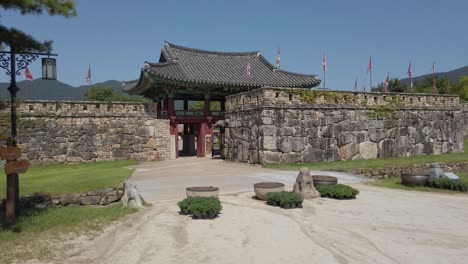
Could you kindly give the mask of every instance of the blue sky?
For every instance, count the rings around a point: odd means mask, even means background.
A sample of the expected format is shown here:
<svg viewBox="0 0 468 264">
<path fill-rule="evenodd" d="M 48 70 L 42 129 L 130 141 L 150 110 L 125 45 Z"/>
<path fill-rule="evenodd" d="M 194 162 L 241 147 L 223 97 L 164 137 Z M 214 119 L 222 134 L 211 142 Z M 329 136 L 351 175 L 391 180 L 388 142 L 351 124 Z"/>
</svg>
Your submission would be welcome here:
<svg viewBox="0 0 468 264">
<path fill-rule="evenodd" d="M 0 22 L 7 26 L 17 28 L 31 34 L 39 40 L 54 40 L 54 52 L 59 53 L 57 60 L 58 80 L 76 86 L 83 85 L 90 64 L 94 83 L 109 80 L 129 80 L 138 78 L 144 61 L 157 61 L 165 39 L 179 45 L 203 49 L 226 51 L 249 51 L 260 50 L 269 61 L 274 63 L 278 45 L 281 49 L 281 69 L 318 75 L 322 78 L 322 60 L 323 48 L 327 51 L 328 67 L 326 85 L 333 89 L 352 90 L 356 76 L 361 89 L 362 82 L 369 79 L 365 74 L 370 55 L 373 59 L 373 81 L 374 85 L 384 80 L 388 71 L 391 77 L 405 78 L 410 56 L 413 62 L 413 76 L 430 73 L 434 59 L 439 73 L 468 65 L 467 49 L 468 45 L 468 20 L 466 16 L 468 2 L 464 0 L 428 1 L 395 0 L 391 1 L 366 0 L 344 1 L 331 0 L 325 1 L 258 1 L 250 0 L 222 1 L 208 0 L 186 1 L 142 1 L 106 0 L 92 1 L 76 0 L 78 17 L 68 18 L 30 15 L 22 16 L 17 12 L 0 10 Z M 40 76 L 40 62 L 36 62 L 29 67 L 35 79 Z M 1 73 L 0 82 L 7 82 L 7 76 Z"/>
</svg>

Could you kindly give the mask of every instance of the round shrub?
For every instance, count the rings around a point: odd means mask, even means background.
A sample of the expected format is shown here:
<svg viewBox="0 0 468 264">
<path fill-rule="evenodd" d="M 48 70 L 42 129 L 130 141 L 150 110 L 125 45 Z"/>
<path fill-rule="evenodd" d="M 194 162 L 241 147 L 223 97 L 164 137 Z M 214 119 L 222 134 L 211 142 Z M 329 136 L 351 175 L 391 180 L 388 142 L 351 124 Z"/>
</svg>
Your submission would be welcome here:
<svg viewBox="0 0 468 264">
<path fill-rule="evenodd" d="M 284 191 L 282 192 L 271 192 L 267 194 L 267 200 L 268 204 L 272 205 L 276 205 L 282 207 L 288 208 L 293 207 L 298 207 L 302 206 L 303 198 L 299 195 L 297 193 Z"/>
<path fill-rule="evenodd" d="M 219 214 L 222 209 L 221 203 L 217 197 L 190 197 L 192 198 L 187 198 L 179 202 L 178 201 L 178 205 L 182 214 L 192 214 L 196 217 L 199 218 L 214 217 Z"/>
<path fill-rule="evenodd" d="M 316 188 L 321 195 L 321 197 L 326 197 L 336 199 L 354 199 L 359 192 L 358 190 L 349 186 L 341 184 L 337 184 L 335 185 L 320 185 L 316 186 Z"/>
</svg>

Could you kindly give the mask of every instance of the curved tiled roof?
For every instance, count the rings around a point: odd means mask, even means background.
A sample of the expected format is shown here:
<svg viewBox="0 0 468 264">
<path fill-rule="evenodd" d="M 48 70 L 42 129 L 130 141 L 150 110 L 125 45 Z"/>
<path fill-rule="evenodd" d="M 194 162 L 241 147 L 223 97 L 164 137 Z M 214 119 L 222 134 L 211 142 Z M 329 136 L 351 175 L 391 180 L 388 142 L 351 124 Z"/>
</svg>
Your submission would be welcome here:
<svg viewBox="0 0 468 264">
<path fill-rule="evenodd" d="M 251 88 L 267 86 L 296 87 L 300 87 L 307 88 L 316 86 L 320 83 L 320 79 L 315 75 L 299 74 L 281 70 L 276 70 L 275 67 L 264 58 L 259 51 L 251 52 L 229 52 L 209 51 L 185 47 L 165 42 L 164 47 L 161 51 L 160 63 L 152 63 L 146 62 L 140 80 L 137 84 L 126 88 L 132 90 L 140 84 L 146 73 L 158 78 L 185 83 L 199 84 L 218 85 L 241 86 L 246 87 L 249 82 Z M 249 62 L 251 66 L 251 75 L 249 81 L 247 75 L 247 66 Z"/>
</svg>

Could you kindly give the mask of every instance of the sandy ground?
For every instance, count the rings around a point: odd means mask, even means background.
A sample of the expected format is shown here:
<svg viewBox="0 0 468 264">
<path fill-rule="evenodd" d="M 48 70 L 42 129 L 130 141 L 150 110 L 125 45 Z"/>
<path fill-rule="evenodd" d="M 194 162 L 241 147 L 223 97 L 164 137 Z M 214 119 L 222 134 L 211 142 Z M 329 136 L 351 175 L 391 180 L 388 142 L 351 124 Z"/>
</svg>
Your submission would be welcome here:
<svg viewBox="0 0 468 264">
<path fill-rule="evenodd" d="M 356 200 L 342 201 L 320 198 L 304 202 L 304 208 L 286 210 L 266 205 L 262 202 L 252 199 L 253 191 L 220 196 L 224 207 L 221 216 L 214 220 L 193 220 L 186 216 L 179 215 L 176 201 L 155 202 L 152 207 L 146 208 L 122 222 L 115 224 L 96 237 L 83 237 L 67 242 L 67 251 L 58 263 L 237 263 L 426 263 L 468 263 L 468 196 L 404 191 L 373 187 L 359 183 L 354 183 L 361 193 Z"/>
</svg>

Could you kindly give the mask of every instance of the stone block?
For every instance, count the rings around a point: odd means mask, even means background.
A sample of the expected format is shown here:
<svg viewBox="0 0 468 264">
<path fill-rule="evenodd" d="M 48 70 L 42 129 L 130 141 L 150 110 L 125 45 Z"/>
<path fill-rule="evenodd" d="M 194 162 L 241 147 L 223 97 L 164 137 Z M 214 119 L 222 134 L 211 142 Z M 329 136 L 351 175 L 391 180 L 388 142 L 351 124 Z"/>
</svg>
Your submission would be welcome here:
<svg viewBox="0 0 468 264">
<path fill-rule="evenodd" d="M 368 141 L 370 140 L 369 135 L 370 134 L 366 131 L 359 131 L 361 132 L 357 132 L 356 137 L 356 141 L 359 143 L 363 142 Z"/>
<path fill-rule="evenodd" d="M 262 158 L 263 163 L 280 163 L 281 161 L 281 153 L 277 152 L 265 151 L 263 151 Z"/>
<path fill-rule="evenodd" d="M 359 144 L 355 142 L 351 142 L 351 143 L 344 145 L 340 147 L 340 153 L 341 157 L 343 160 L 347 160 L 355 156 L 359 151 Z"/>
<path fill-rule="evenodd" d="M 338 161 L 342 160 L 339 149 L 336 147 L 332 148 L 330 148 L 325 150 L 324 153 L 324 157 L 325 161 Z"/>
<path fill-rule="evenodd" d="M 267 150 L 276 150 L 277 148 L 277 138 L 274 136 L 264 136 L 260 139 L 262 139 L 262 149 Z"/>
<path fill-rule="evenodd" d="M 292 140 L 292 150 L 295 152 L 300 152 L 305 149 L 305 145 L 307 142 L 307 138 L 299 137 L 294 137 Z"/>
<path fill-rule="evenodd" d="M 386 139 L 379 142 L 379 157 L 383 158 L 392 157 L 397 157 L 398 155 L 398 153 L 395 140 L 391 139 Z"/>
<path fill-rule="evenodd" d="M 80 204 L 87 205 L 96 205 L 100 204 L 101 200 L 101 196 L 87 196 L 85 197 L 81 197 L 80 200 Z"/>
<path fill-rule="evenodd" d="M 356 141 L 356 137 L 353 134 L 345 132 L 344 133 L 340 133 L 337 138 L 337 143 L 339 147 L 350 143 Z"/>
<path fill-rule="evenodd" d="M 369 138 L 374 142 L 378 142 L 386 138 L 387 136 L 387 131 L 383 129 L 379 129 L 377 130 L 369 130 Z"/>
<path fill-rule="evenodd" d="M 363 159 L 373 159 L 377 158 L 378 150 L 377 144 L 372 142 L 366 141 L 368 142 L 361 142 L 359 145 L 359 153 Z"/>
<path fill-rule="evenodd" d="M 153 149 L 157 149 L 158 144 L 157 143 L 155 139 L 154 138 L 150 138 L 146 144 L 145 143 L 145 147 Z"/>
<path fill-rule="evenodd" d="M 278 138 L 277 142 L 277 146 L 278 150 L 279 150 L 284 153 L 287 153 L 292 151 L 292 137 L 280 137 L 282 138 Z"/>
<path fill-rule="evenodd" d="M 320 149 L 314 148 L 307 148 L 304 152 L 302 156 L 302 161 L 305 162 L 314 162 L 323 161 L 324 159 L 324 151 Z"/>
<path fill-rule="evenodd" d="M 70 194 L 63 194 L 58 197 L 58 200 L 60 200 L 60 204 L 65 206 L 71 204 L 80 204 L 80 200 L 81 196 L 79 193 L 74 193 Z"/>
<path fill-rule="evenodd" d="M 259 131 L 261 135 L 266 136 L 276 136 L 277 134 L 277 127 L 273 125 L 263 125 L 259 127 Z"/>
<path fill-rule="evenodd" d="M 303 156 L 299 153 L 284 153 L 282 156 L 282 162 L 285 163 L 296 163 L 301 162 L 301 157 Z"/>
</svg>

